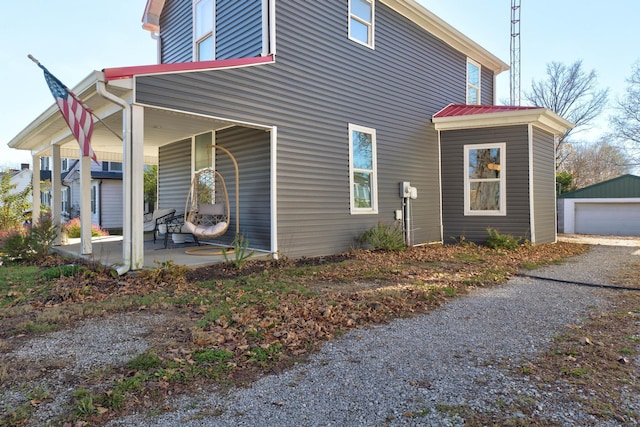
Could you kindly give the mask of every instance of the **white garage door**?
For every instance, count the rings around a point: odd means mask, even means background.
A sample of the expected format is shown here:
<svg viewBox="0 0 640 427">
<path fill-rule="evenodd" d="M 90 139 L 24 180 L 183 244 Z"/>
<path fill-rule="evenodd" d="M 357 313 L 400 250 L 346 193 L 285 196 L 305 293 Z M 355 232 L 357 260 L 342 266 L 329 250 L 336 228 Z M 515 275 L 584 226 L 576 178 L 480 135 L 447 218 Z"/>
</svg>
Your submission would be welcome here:
<svg viewBox="0 0 640 427">
<path fill-rule="evenodd" d="M 640 236 L 640 203 L 576 203 L 575 208 L 575 232 L 579 234 L 618 235 L 622 236 L 627 235 Z"/>
</svg>

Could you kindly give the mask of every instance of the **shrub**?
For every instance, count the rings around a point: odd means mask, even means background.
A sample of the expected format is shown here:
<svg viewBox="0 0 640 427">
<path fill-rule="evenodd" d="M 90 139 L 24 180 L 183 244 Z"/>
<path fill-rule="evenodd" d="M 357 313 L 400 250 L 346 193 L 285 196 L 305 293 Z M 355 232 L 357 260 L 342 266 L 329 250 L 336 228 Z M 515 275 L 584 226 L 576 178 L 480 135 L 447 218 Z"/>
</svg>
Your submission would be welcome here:
<svg viewBox="0 0 640 427">
<path fill-rule="evenodd" d="M 374 250 L 379 250 L 398 251 L 406 249 L 406 245 L 402 228 L 396 224 L 388 224 L 380 222 L 378 224 L 365 232 L 358 239 L 360 243 L 365 243 L 373 247 Z"/>
<path fill-rule="evenodd" d="M 63 224 L 63 229 L 67 234 L 69 238 L 77 238 L 81 237 L 81 229 L 80 231 L 81 224 L 79 218 L 74 218 Z M 104 236 L 108 236 L 110 234 L 106 231 L 95 224 L 91 224 L 91 233 L 92 237 Z"/>
<path fill-rule="evenodd" d="M 496 249 L 512 249 L 516 248 L 521 245 L 522 238 L 517 238 L 511 235 L 505 234 L 501 234 L 497 229 L 489 227 L 487 230 L 489 237 L 486 243 L 489 248 Z"/>
<path fill-rule="evenodd" d="M 12 259 L 19 259 L 30 262 L 39 260 L 47 256 L 57 235 L 57 227 L 49 215 L 42 215 L 38 223 L 28 227 L 21 227 L 8 231 L 2 239 L 1 246 L 5 258 Z"/>
</svg>

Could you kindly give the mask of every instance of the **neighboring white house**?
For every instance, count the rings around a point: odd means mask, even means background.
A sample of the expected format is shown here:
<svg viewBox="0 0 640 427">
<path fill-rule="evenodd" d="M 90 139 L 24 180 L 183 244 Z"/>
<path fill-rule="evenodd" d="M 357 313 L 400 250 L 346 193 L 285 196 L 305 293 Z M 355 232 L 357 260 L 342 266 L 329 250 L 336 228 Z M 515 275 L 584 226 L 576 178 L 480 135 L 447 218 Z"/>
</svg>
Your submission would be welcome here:
<svg viewBox="0 0 640 427">
<path fill-rule="evenodd" d="M 31 186 L 32 180 L 32 172 L 29 167 L 29 164 L 22 164 L 21 169 L 17 171 L 13 170 L 8 172 L 11 176 L 10 180 L 11 184 L 16 186 L 10 192 L 11 194 L 15 194 L 22 191 L 26 188 Z M 29 202 L 31 203 L 33 197 L 29 196 Z"/>
<path fill-rule="evenodd" d="M 105 229 L 122 229 L 122 164 L 118 162 L 100 162 L 99 164 L 91 163 L 91 222 Z M 80 202 L 79 160 L 63 158 L 62 163 L 62 182 L 61 209 L 63 222 L 78 215 Z M 11 182 L 17 186 L 12 192 L 18 192 L 31 185 L 33 171 L 25 163 L 20 171 L 12 172 Z M 51 181 L 51 158 L 43 156 L 40 160 L 40 181 Z M 41 186 L 40 199 L 42 205 L 51 206 L 52 199 L 49 186 Z"/>
<path fill-rule="evenodd" d="M 122 164 L 118 162 L 106 162 L 91 163 L 91 213 L 92 223 L 106 229 L 122 229 L 122 218 Z M 79 215 L 80 197 L 80 161 L 72 160 L 67 171 L 63 173 L 62 180 L 63 203 L 62 208 L 63 216 L 65 212 L 72 217 Z"/>
<path fill-rule="evenodd" d="M 576 234 L 615 235 L 640 236 L 640 177 L 628 174 L 564 194 L 558 196 L 558 229 L 559 233 Z"/>
</svg>

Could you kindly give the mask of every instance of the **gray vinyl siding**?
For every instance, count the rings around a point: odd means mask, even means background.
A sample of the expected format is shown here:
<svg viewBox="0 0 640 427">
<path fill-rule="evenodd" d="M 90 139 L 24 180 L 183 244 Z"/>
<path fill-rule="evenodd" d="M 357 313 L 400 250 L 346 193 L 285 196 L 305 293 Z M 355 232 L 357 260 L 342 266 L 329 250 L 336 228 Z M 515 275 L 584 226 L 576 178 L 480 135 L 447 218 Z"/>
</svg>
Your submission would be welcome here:
<svg viewBox="0 0 640 427">
<path fill-rule="evenodd" d="M 217 0 L 216 5 L 216 59 L 254 57 L 262 54 L 262 0 Z"/>
<path fill-rule="evenodd" d="M 121 229 L 123 225 L 123 189 L 121 180 L 102 180 L 100 186 L 100 201 L 101 227 L 108 229 Z"/>
<path fill-rule="evenodd" d="M 482 67 L 481 72 L 481 104 L 486 105 L 493 105 L 495 102 L 493 98 L 494 96 L 494 92 L 493 88 L 494 84 L 494 73 L 486 67 Z"/>
<path fill-rule="evenodd" d="M 216 59 L 222 59 L 259 56 L 262 52 L 262 0 L 217 0 L 216 5 Z M 160 18 L 161 40 L 161 63 L 191 62 L 193 58 L 193 11 L 192 2 L 187 0 L 167 0 Z"/>
<path fill-rule="evenodd" d="M 514 126 L 468 130 L 445 131 L 441 133 L 443 213 L 443 230 L 444 240 L 451 242 L 464 237 L 465 241 L 484 242 L 487 238 L 487 227 L 497 228 L 501 233 L 530 239 L 529 190 L 529 176 L 528 125 Z M 506 216 L 464 216 L 464 145 L 472 144 L 502 143 L 506 143 L 506 163 L 505 167 L 506 181 Z"/>
<path fill-rule="evenodd" d="M 238 163 L 240 178 L 240 232 L 249 242 L 250 248 L 269 250 L 271 241 L 270 226 L 270 136 L 266 131 L 239 127 L 235 127 L 216 132 L 215 143 L 232 152 Z M 235 235 L 235 207 L 236 203 L 235 172 L 233 165 L 229 157 L 222 150 L 216 150 L 216 169 L 223 175 L 229 196 L 231 219 L 229 230 L 219 240 L 226 243 L 231 243 Z"/>
<path fill-rule="evenodd" d="M 554 149 L 554 139 L 553 135 L 535 127 L 532 128 L 533 151 L 533 187 L 535 240 L 536 244 L 555 242 L 556 238 L 555 184 Z"/>
<path fill-rule="evenodd" d="M 399 182 L 408 181 L 418 189 L 418 199 L 413 202 L 414 244 L 441 240 L 439 182 L 439 165 L 437 137 L 430 116 L 450 103 L 464 103 L 466 98 L 466 56 L 457 51 L 380 3 L 376 3 L 376 49 L 372 50 L 349 40 L 347 36 L 347 1 L 303 2 L 282 0 L 277 2 L 278 57 L 276 63 L 248 68 L 142 77 L 137 78 L 136 94 L 138 102 L 235 120 L 278 126 L 277 160 L 278 248 L 284 254 L 290 256 L 312 256 L 334 253 L 351 248 L 359 235 L 380 221 L 392 223 L 394 210 L 401 209 Z M 351 215 L 349 209 L 348 123 L 377 129 L 377 143 L 379 213 L 371 215 Z M 493 93 L 492 83 L 482 88 L 487 93 Z"/>
<path fill-rule="evenodd" d="M 158 197 L 158 205 L 159 209 L 167 209 L 172 208 L 176 209 L 176 214 L 184 213 L 186 200 L 191 184 L 191 174 L 192 170 L 191 161 L 191 139 L 185 139 L 159 148 L 158 186 L 159 190 Z"/>
<path fill-rule="evenodd" d="M 192 0 L 166 0 L 160 19 L 161 57 L 161 63 L 180 63 L 192 61 L 193 57 L 192 51 L 193 35 L 192 27 L 193 23 Z"/>
</svg>

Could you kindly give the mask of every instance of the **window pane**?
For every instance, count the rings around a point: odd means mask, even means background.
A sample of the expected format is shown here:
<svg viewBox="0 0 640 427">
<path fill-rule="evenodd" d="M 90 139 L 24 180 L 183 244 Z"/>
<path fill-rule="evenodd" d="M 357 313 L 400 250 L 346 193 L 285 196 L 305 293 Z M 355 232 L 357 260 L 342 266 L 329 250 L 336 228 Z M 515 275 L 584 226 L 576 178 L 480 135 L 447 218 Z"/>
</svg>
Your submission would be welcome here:
<svg viewBox="0 0 640 427">
<path fill-rule="evenodd" d="M 467 102 L 467 103 L 472 105 L 480 103 L 478 101 L 478 91 L 477 89 L 472 87 L 468 87 Z"/>
<path fill-rule="evenodd" d="M 213 60 L 213 36 L 209 36 L 198 43 L 197 48 L 197 57 L 198 61 L 202 61 Z"/>
<path fill-rule="evenodd" d="M 366 169 L 370 170 L 373 169 L 372 148 L 372 135 L 366 133 L 357 131 L 353 131 L 352 135 L 353 143 L 353 167 L 357 169 Z"/>
<path fill-rule="evenodd" d="M 195 138 L 195 150 L 194 157 L 195 171 L 201 170 L 201 169 L 213 166 L 212 146 L 212 135 L 209 131 L 208 133 L 197 135 Z"/>
<path fill-rule="evenodd" d="M 477 87 L 479 86 L 479 68 L 475 65 L 471 63 L 467 63 L 467 75 L 468 83 Z"/>
<path fill-rule="evenodd" d="M 357 208 L 372 208 L 371 191 L 371 173 L 354 172 L 354 206 Z"/>
<path fill-rule="evenodd" d="M 213 0 L 201 0 L 196 4 L 196 8 L 195 12 L 196 16 L 195 23 L 195 36 L 196 40 L 200 39 L 205 35 L 213 30 Z"/>
<path fill-rule="evenodd" d="M 354 39 L 358 40 L 364 43 L 369 44 L 369 27 L 354 19 L 351 19 L 350 36 Z"/>
<path fill-rule="evenodd" d="M 113 171 L 122 171 L 122 163 L 120 162 L 110 162 L 110 170 Z"/>
<path fill-rule="evenodd" d="M 356 16 L 362 20 L 368 23 L 372 22 L 371 16 L 372 6 L 370 2 L 363 0 L 351 0 L 351 14 Z"/>
<path fill-rule="evenodd" d="M 491 178 L 495 179 L 500 178 L 500 172 L 501 168 L 500 163 L 500 148 L 492 148 L 490 149 L 469 149 L 469 179 L 476 179 Z"/>
<path fill-rule="evenodd" d="M 495 181 L 491 182 L 478 182 L 470 183 L 470 210 L 491 211 L 498 211 L 500 208 L 500 194 L 499 190 L 500 186 L 500 182 Z"/>
</svg>

